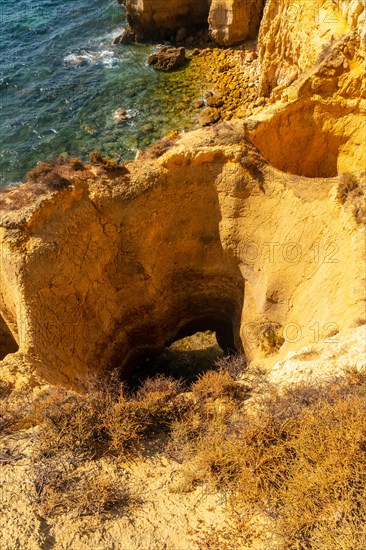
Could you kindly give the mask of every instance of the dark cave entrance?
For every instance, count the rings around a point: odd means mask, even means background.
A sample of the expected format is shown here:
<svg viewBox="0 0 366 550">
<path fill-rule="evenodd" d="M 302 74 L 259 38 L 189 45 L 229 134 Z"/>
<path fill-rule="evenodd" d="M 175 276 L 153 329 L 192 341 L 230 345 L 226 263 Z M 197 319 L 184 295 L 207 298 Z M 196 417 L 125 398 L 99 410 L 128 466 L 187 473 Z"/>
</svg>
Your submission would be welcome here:
<svg viewBox="0 0 366 550">
<path fill-rule="evenodd" d="M 193 383 L 199 376 L 210 370 L 219 368 L 217 363 L 225 354 L 218 342 L 216 333 L 210 330 L 200 332 L 196 332 L 190 335 L 178 338 L 170 344 L 152 353 L 140 361 L 130 376 L 126 376 L 124 380 L 129 390 L 134 391 L 140 387 L 147 378 L 153 378 L 157 376 L 164 376 L 182 380 L 187 387 Z"/>
<path fill-rule="evenodd" d="M 178 327 L 174 337 L 166 341 L 164 346 L 157 348 L 151 348 L 137 355 L 129 366 L 123 371 L 122 378 L 130 390 L 134 391 L 148 378 L 152 378 L 160 375 L 182 380 L 184 384 L 188 387 L 201 375 L 207 371 L 219 368 L 218 361 L 224 356 L 240 352 L 235 343 L 233 323 L 231 319 L 209 315 L 194 319 Z"/>
<path fill-rule="evenodd" d="M 244 281 L 239 273 L 225 272 L 225 274 L 194 272 L 191 270 L 177 273 L 174 280 L 174 301 L 170 302 L 162 316 L 150 318 L 144 323 L 129 332 L 130 353 L 121 366 L 121 378 L 132 391 L 138 388 L 145 380 L 159 375 L 179 379 L 188 387 L 202 374 L 207 371 L 220 368 L 217 364 L 221 357 L 243 353 L 240 329 L 244 298 Z M 189 280 L 190 293 L 187 292 L 187 280 Z"/>
</svg>

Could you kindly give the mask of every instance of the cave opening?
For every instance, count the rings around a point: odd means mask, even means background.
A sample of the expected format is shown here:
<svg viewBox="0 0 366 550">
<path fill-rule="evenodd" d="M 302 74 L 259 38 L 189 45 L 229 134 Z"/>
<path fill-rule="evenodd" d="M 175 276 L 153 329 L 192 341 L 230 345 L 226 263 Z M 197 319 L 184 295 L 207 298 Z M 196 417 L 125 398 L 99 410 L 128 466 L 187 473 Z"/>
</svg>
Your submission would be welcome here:
<svg viewBox="0 0 366 550">
<path fill-rule="evenodd" d="M 214 273 L 204 276 L 200 273 L 184 272 L 175 277 L 175 303 L 169 304 L 160 320 L 155 317 L 129 333 L 130 354 L 120 366 L 121 377 L 127 388 L 133 391 L 139 388 L 147 378 L 153 378 L 160 375 L 181 380 L 187 388 L 201 375 L 206 371 L 218 368 L 217 362 L 224 356 L 244 353 L 240 336 L 241 319 L 244 297 L 244 282 L 240 274 L 227 273 L 219 278 Z M 192 290 L 188 297 L 184 290 L 188 276 Z"/>
<path fill-rule="evenodd" d="M 190 335 L 179 337 L 162 348 L 158 349 L 151 353 L 141 360 L 130 375 L 125 377 L 124 381 L 128 389 L 133 392 L 137 390 L 144 382 L 147 378 L 153 378 L 159 376 L 170 377 L 174 379 L 181 380 L 187 388 L 200 377 L 199 376 L 210 370 L 219 369 L 218 361 L 225 355 L 225 351 L 221 347 L 218 342 L 217 334 L 211 330 L 197 331 Z"/>
</svg>

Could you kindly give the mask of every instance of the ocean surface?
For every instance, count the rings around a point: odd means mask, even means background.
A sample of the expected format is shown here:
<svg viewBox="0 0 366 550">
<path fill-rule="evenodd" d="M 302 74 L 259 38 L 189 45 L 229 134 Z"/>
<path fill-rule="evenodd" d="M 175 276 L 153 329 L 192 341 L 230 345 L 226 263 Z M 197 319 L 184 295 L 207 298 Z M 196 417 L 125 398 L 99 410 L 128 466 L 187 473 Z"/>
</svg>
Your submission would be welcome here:
<svg viewBox="0 0 366 550">
<path fill-rule="evenodd" d="M 77 156 L 85 160 L 92 150 L 101 150 L 103 154 L 122 160 L 133 158 L 137 150 L 145 147 L 174 128 L 187 129 L 194 126 L 194 116 L 189 99 L 200 92 L 188 69 L 172 73 L 160 73 L 149 67 L 146 60 L 155 47 L 147 45 L 111 45 L 112 40 L 127 26 L 124 7 L 114 0 L 2 0 L 1 6 L 0 117 L 0 185 L 12 185 L 23 181 L 27 171 L 39 160 L 51 159 L 59 154 Z M 129 118 L 126 122 L 118 122 L 114 115 L 118 108 L 125 108 Z"/>
</svg>

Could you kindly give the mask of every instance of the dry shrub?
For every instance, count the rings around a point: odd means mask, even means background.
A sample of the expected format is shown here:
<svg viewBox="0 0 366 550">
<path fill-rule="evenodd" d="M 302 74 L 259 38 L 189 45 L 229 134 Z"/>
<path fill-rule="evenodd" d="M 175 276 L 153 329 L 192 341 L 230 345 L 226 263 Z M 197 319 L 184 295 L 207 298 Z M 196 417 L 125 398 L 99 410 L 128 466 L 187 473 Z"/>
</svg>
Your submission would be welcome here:
<svg viewBox="0 0 366 550">
<path fill-rule="evenodd" d="M 342 376 L 316 385 L 297 384 L 279 392 L 276 388 L 263 384 L 259 371 L 244 370 L 240 383 L 226 370 L 208 372 L 192 385 L 190 394 L 184 393 L 180 382 L 160 376 L 146 381 L 135 394 L 129 395 L 115 376 L 104 382 L 93 380 L 84 384 L 82 393 L 54 388 L 32 400 L 13 401 L 14 422 L 7 425 L 4 431 L 37 424 L 33 462 L 36 503 L 42 515 L 49 517 L 72 510 L 79 515 L 92 514 L 103 517 L 117 508 L 129 507 L 130 495 L 117 470 L 108 475 L 100 469 L 102 456 L 118 464 L 114 457 L 127 457 L 158 429 L 170 433 L 166 453 L 182 464 L 182 478 L 174 489 L 181 492 L 191 490 L 198 484 L 204 484 L 207 490 L 221 491 L 232 513 L 232 526 L 227 535 L 233 548 L 240 537 L 250 541 L 259 525 L 263 532 L 263 540 L 271 540 L 274 548 L 327 550 L 332 547 L 347 550 L 363 550 L 366 546 L 366 372 L 349 367 Z M 255 385 L 260 385 L 250 407 L 245 401 Z"/>
<path fill-rule="evenodd" d="M 76 469 L 61 458 L 52 461 L 38 462 L 34 469 L 34 481 L 35 495 L 34 502 L 40 515 L 48 518 L 67 513 L 71 513 L 75 516 L 104 516 L 129 508 L 134 500 L 123 478 L 119 473 L 117 468 L 110 468 L 106 472 L 96 463 L 89 464 L 85 467 Z"/>
<path fill-rule="evenodd" d="M 108 443 L 108 438 L 103 425 L 103 420 L 109 395 L 100 395 L 98 391 L 81 394 L 60 388 L 52 388 L 48 393 L 44 395 L 34 403 L 35 416 L 37 417 L 40 428 L 37 441 L 37 445 L 40 455 L 50 458 L 67 454 L 72 456 L 75 463 L 90 459 L 95 459 L 103 454 Z"/>
<path fill-rule="evenodd" d="M 146 149 L 142 155 L 144 157 L 151 159 L 159 158 L 161 156 L 171 148 L 176 142 L 179 139 L 180 135 L 178 131 L 171 131 L 165 136 L 160 140 L 155 143 Z"/>
<path fill-rule="evenodd" d="M 181 464 L 186 460 L 188 460 L 195 447 L 195 443 L 205 427 L 205 423 L 200 410 L 195 407 L 191 406 L 183 417 L 174 421 L 171 426 L 171 434 L 166 448 L 166 452 L 169 457 Z"/>
<path fill-rule="evenodd" d="M 71 453 L 75 462 L 96 459 L 104 455 L 113 455 L 128 454 L 136 449 L 149 424 L 148 413 L 143 403 L 127 396 L 123 385 L 114 376 L 107 380 L 90 379 L 84 382 L 83 393 L 72 392 L 61 388 L 52 388 L 49 394 L 43 396 L 42 400 L 38 400 L 35 405 L 42 428 L 38 437 L 38 446 L 43 455 L 52 457 L 60 453 Z"/>
<path fill-rule="evenodd" d="M 226 494 L 237 525 L 232 532 L 232 540 L 246 529 L 250 518 L 260 517 L 265 535 L 276 541 L 276 548 L 317 549 L 340 548 L 350 550 L 360 550 L 366 547 L 366 375 L 351 368 L 345 376 L 316 386 L 297 385 L 289 388 L 281 394 L 274 388 L 257 399 L 255 409 L 227 408 L 226 414 L 206 415 L 201 414 L 191 415 L 190 426 L 196 421 L 194 436 L 186 439 L 180 456 L 193 462 L 198 478 L 214 490 L 218 489 Z M 172 441 L 179 441 L 173 430 Z M 185 424 L 174 427 L 179 431 Z"/>
<path fill-rule="evenodd" d="M 340 177 L 337 192 L 337 198 L 340 203 L 343 204 L 346 202 L 350 193 L 356 192 L 358 194 L 362 194 L 362 191 L 359 186 L 358 178 L 353 174 L 346 172 L 340 175 Z"/>
<path fill-rule="evenodd" d="M 37 182 L 41 179 L 47 174 L 48 174 L 54 170 L 54 164 L 50 162 L 46 161 L 42 161 L 44 162 L 38 162 L 35 167 L 30 170 L 27 174 L 27 180 L 33 182 Z"/>
<path fill-rule="evenodd" d="M 69 160 L 69 164 L 72 170 L 73 169 L 75 171 L 79 171 L 84 169 L 84 166 L 80 159 L 76 157 L 71 157 Z"/>
<path fill-rule="evenodd" d="M 52 190 L 57 190 L 66 189 L 70 187 L 70 181 L 61 175 L 56 171 L 56 164 L 53 162 L 39 162 L 36 166 L 27 173 L 27 180 L 33 183 L 42 184 Z"/>
<path fill-rule="evenodd" d="M 366 189 L 365 178 L 362 182 L 362 178 L 350 173 L 346 172 L 341 174 L 337 191 L 337 199 L 340 203 L 349 205 L 357 224 L 364 225 L 366 222 Z M 366 176 L 363 173 L 363 178 Z"/>
<path fill-rule="evenodd" d="M 179 397 L 183 390 L 183 385 L 181 381 L 169 377 L 165 377 L 161 375 L 157 375 L 156 377 L 147 379 L 136 393 L 134 399 L 135 404 L 139 403 L 145 412 L 146 424 L 154 430 L 161 428 L 167 428 L 176 417 L 183 413 L 186 407 L 184 398 Z"/>
<path fill-rule="evenodd" d="M 192 386 L 192 391 L 195 397 L 199 399 L 215 399 L 228 397 L 241 398 L 246 388 L 237 383 L 227 370 L 220 370 L 218 371 L 208 371 L 199 377 L 197 381 Z"/>
<path fill-rule="evenodd" d="M 99 166 L 105 170 L 108 171 L 120 174 L 121 172 L 128 173 L 128 169 L 124 166 L 119 164 L 117 160 L 107 157 L 103 157 L 100 151 L 92 151 L 89 155 L 89 161 L 91 165 Z"/>
<path fill-rule="evenodd" d="M 37 420 L 34 415 L 34 406 L 32 397 L 26 390 L 12 391 L 10 387 L 8 392 L 4 394 L 2 399 L 0 401 L 0 436 L 5 436 L 23 429 L 29 429 L 37 424 Z"/>
<path fill-rule="evenodd" d="M 235 380 L 241 378 L 244 373 L 248 370 L 248 365 L 245 356 L 240 354 L 225 356 L 219 359 L 216 364 L 222 372 L 226 372 Z"/>
<path fill-rule="evenodd" d="M 34 451 L 32 456 L 34 475 L 34 486 L 37 497 L 35 502 L 41 515 L 49 517 L 72 511 L 78 515 L 104 515 L 115 508 L 130 504 L 130 494 L 126 487 L 122 487 L 115 474 L 110 477 L 99 471 L 98 463 L 103 457 L 112 459 L 115 468 L 119 457 L 125 459 L 138 449 L 144 437 L 149 437 L 155 430 L 167 428 L 175 416 L 183 408 L 174 402 L 181 390 L 180 382 L 160 377 L 147 381 L 135 395 L 127 395 L 123 385 L 113 374 L 108 380 L 88 379 L 82 383 L 82 393 L 60 388 L 53 387 L 32 401 L 31 408 L 34 425 L 39 424 L 34 436 Z"/>
<path fill-rule="evenodd" d="M 70 181 L 55 171 L 53 171 L 46 174 L 41 178 L 40 182 L 46 185 L 49 189 L 53 190 L 57 190 L 68 189 L 71 185 Z"/>
</svg>

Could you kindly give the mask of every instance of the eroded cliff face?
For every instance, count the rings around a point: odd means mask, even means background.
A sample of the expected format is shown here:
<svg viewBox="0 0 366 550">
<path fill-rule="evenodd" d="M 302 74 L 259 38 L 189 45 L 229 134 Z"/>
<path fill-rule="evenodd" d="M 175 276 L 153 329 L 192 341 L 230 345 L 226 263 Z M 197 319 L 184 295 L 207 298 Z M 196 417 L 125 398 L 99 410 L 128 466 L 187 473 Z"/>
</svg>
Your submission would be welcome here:
<svg viewBox="0 0 366 550">
<path fill-rule="evenodd" d="M 265 0 L 212 0 L 211 3 L 208 21 L 211 39 L 217 44 L 226 46 L 238 44 L 250 38 L 256 38 Z"/>
<path fill-rule="evenodd" d="M 209 10 L 209 4 L 210 0 L 171 0 L 168 2 L 165 0 L 126 0 L 126 10 L 128 21 L 138 40 L 175 40 L 176 32 L 181 28 L 186 28 L 192 31 L 206 26 Z"/>
<path fill-rule="evenodd" d="M 257 359 L 279 350 L 271 347 L 271 338 L 279 337 L 283 352 L 311 341 L 315 325 L 324 339 L 331 330 L 347 328 L 362 314 L 363 245 L 358 239 L 359 227 L 350 211 L 335 200 L 341 178 L 310 179 L 281 172 L 267 164 L 246 140 L 244 123 L 224 124 L 183 136 L 169 151 L 157 159 L 141 159 L 129 165 L 129 174 L 120 178 L 92 172 L 69 176 L 73 184 L 72 190 L 43 194 L 41 203 L 32 208 L 9 211 L 3 216 L 1 310 L 19 345 L 18 358 L 32 365 L 45 377 L 53 381 L 69 382 L 86 372 L 118 365 L 122 367 L 181 336 L 203 329 L 215 329 L 223 345 L 245 351 L 249 359 Z M 11 191 L 13 203 L 22 199 L 23 188 Z"/>
<path fill-rule="evenodd" d="M 268 95 L 277 87 L 287 87 L 308 70 L 316 67 L 322 62 L 323 58 L 341 38 L 350 40 L 355 39 L 359 44 L 357 51 L 360 57 L 354 57 L 355 47 L 345 50 L 345 70 L 352 70 L 362 65 L 364 58 L 362 54 L 366 38 L 365 31 L 365 12 L 364 3 L 360 0 L 334 2 L 330 0 L 321 0 L 317 2 L 311 2 L 304 0 L 293 2 L 289 0 L 267 0 L 265 6 L 258 37 L 258 49 L 261 66 L 261 77 L 260 86 L 262 94 Z M 334 72 L 340 67 L 333 67 Z"/>
<path fill-rule="evenodd" d="M 198 130 L 144 153 L 124 168 L 113 172 L 91 167 L 75 172 L 68 164 L 57 169 L 71 186 L 54 192 L 43 185 L 28 184 L 2 193 L 0 327 L 3 334 L 3 369 L 16 379 L 16 372 L 36 373 L 51 381 L 73 384 L 79 375 L 116 366 L 127 369 L 160 347 L 197 330 L 214 329 L 223 348 L 243 351 L 249 360 L 278 360 L 290 352 L 318 340 L 325 342 L 337 331 L 349 330 L 364 317 L 365 252 L 364 247 L 364 96 L 361 70 L 363 51 L 357 22 L 353 30 L 334 40 L 316 61 L 301 66 L 301 45 L 295 74 L 279 33 L 277 56 L 265 57 L 271 46 L 261 29 L 260 42 L 262 68 L 273 66 L 273 72 L 262 72 L 262 85 L 267 82 L 272 99 L 266 108 L 258 107 L 251 117 Z M 289 21 L 283 30 L 290 45 L 299 39 L 298 28 Z M 271 28 L 274 20 L 266 7 L 263 28 Z M 288 73 L 293 75 L 280 86 L 277 79 Z"/>
<path fill-rule="evenodd" d="M 128 21 L 138 40 L 175 40 L 179 29 L 186 29 L 183 38 L 188 34 L 194 34 L 195 30 L 209 28 L 211 39 L 219 45 L 233 45 L 256 36 L 265 0 L 171 0 L 167 2 L 163 0 L 126 0 L 126 9 Z"/>
</svg>

